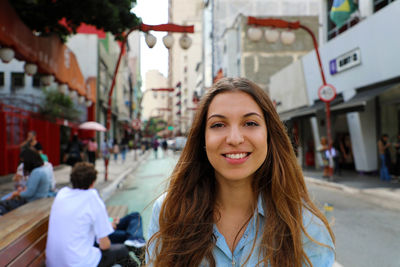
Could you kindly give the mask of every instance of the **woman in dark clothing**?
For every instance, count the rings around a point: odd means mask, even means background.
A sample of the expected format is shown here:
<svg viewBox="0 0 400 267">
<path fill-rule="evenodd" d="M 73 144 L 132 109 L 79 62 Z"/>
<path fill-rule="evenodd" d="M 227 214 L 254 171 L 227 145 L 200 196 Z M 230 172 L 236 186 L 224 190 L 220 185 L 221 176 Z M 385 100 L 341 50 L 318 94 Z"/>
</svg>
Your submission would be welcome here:
<svg viewBox="0 0 400 267">
<path fill-rule="evenodd" d="M 72 139 L 68 144 L 68 146 L 66 150 L 67 156 L 66 163 L 71 166 L 73 167 L 77 162 L 81 162 L 82 160 L 82 155 L 83 146 L 81 142 L 79 141 L 77 133 L 76 135 L 75 133 Z"/>
</svg>

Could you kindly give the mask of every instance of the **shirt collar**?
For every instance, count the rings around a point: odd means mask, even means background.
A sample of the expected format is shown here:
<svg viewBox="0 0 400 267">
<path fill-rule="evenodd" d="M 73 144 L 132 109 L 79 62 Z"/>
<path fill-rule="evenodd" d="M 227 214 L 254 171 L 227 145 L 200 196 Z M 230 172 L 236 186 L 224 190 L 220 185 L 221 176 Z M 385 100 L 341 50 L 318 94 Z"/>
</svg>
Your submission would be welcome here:
<svg viewBox="0 0 400 267">
<path fill-rule="evenodd" d="M 263 205 L 264 205 L 262 196 L 261 195 L 260 193 L 258 197 L 258 202 L 257 207 L 258 213 L 264 217 L 265 217 L 265 214 Z"/>
</svg>

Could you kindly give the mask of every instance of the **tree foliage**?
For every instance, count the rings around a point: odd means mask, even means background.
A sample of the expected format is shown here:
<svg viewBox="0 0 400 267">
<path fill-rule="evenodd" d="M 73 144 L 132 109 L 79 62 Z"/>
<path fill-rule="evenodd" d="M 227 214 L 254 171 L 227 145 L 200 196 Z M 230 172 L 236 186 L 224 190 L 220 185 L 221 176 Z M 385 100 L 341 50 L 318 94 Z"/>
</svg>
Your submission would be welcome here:
<svg viewBox="0 0 400 267">
<path fill-rule="evenodd" d="M 149 119 L 145 124 L 144 134 L 147 136 L 153 136 L 157 134 L 159 132 L 163 130 L 167 127 L 167 122 L 159 118 L 153 118 L 155 117 Z"/>
<path fill-rule="evenodd" d="M 52 119 L 58 118 L 62 118 L 70 120 L 75 121 L 79 118 L 80 112 L 75 106 L 73 102 L 70 97 L 63 94 L 56 90 L 49 90 L 43 89 L 45 99 L 40 109 L 41 114 Z"/>
<path fill-rule="evenodd" d="M 76 33 L 77 28 L 83 23 L 95 26 L 99 29 L 103 29 L 106 32 L 110 32 L 115 35 L 117 39 L 121 39 L 124 31 L 140 24 L 141 20 L 135 14 L 130 12 L 137 0 L 11 0 L 10 2 L 15 8 L 17 13 L 25 24 L 33 31 L 41 35 L 57 34 L 64 42 L 68 35 Z M 68 27 L 59 23 L 63 18 Z"/>
</svg>

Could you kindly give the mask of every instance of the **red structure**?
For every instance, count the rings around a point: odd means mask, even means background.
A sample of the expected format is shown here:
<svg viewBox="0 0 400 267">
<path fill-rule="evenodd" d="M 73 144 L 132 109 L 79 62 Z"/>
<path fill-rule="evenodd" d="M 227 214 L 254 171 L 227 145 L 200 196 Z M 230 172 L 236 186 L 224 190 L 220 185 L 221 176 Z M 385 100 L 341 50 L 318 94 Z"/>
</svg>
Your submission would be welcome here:
<svg viewBox="0 0 400 267">
<path fill-rule="evenodd" d="M 19 144 L 23 142 L 27 137 L 27 133 L 31 130 L 36 130 L 38 141 L 43 145 L 43 149 L 46 153 L 50 162 L 54 165 L 60 165 L 60 128 L 59 123 L 55 122 L 50 122 L 41 118 L 36 114 L 24 110 L 16 107 L 6 105 L 0 103 L 0 125 L 5 126 L 0 128 L 0 175 L 3 175 L 15 172 L 19 162 L 19 157 L 20 149 Z"/>
</svg>

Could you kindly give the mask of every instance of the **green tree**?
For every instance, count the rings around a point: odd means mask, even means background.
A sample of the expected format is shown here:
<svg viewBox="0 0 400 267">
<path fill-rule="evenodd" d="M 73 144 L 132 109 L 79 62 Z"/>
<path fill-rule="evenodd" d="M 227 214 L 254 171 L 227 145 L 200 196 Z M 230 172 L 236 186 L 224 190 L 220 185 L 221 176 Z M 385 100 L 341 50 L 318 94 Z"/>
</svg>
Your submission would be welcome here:
<svg viewBox="0 0 400 267">
<path fill-rule="evenodd" d="M 167 128 L 167 122 L 159 118 L 153 118 L 155 117 L 151 118 L 146 122 L 145 123 L 145 128 L 144 132 L 146 136 L 153 136 L 157 134 L 159 132 Z"/>
<path fill-rule="evenodd" d="M 71 34 L 75 34 L 78 27 L 82 23 L 95 26 L 99 29 L 103 29 L 106 32 L 111 32 L 117 39 L 121 39 L 124 31 L 140 24 L 141 20 L 135 14 L 130 12 L 137 0 L 85 0 L 81 1 L 77 0 L 9 0 L 22 20 L 31 30 L 41 35 L 57 34 L 61 40 L 66 41 L 67 36 Z M 59 23 L 61 19 L 65 19 L 67 27 Z"/>
<path fill-rule="evenodd" d="M 43 89 L 45 99 L 43 103 L 40 108 L 40 113 L 45 116 L 51 119 L 62 118 L 67 119 L 73 121 L 77 121 L 80 115 L 80 111 L 76 108 L 73 102 L 70 97 L 63 94 L 56 90 L 51 90 Z"/>
</svg>

